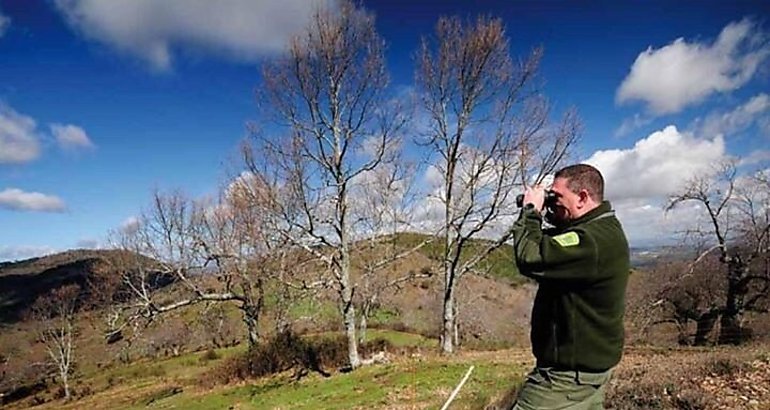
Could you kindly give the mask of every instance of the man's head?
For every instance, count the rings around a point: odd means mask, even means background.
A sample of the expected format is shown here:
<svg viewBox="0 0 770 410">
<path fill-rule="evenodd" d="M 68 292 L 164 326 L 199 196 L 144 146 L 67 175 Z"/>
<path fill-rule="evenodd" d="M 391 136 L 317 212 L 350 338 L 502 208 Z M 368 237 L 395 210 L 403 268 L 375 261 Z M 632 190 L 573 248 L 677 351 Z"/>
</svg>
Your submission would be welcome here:
<svg viewBox="0 0 770 410">
<path fill-rule="evenodd" d="M 557 224 L 563 224 L 578 218 L 599 206 L 603 202 L 604 181 L 600 172 L 592 166 L 585 164 L 576 164 L 561 169 L 555 175 L 551 190 L 556 194 L 557 198 L 552 208 L 552 221 Z"/>
</svg>

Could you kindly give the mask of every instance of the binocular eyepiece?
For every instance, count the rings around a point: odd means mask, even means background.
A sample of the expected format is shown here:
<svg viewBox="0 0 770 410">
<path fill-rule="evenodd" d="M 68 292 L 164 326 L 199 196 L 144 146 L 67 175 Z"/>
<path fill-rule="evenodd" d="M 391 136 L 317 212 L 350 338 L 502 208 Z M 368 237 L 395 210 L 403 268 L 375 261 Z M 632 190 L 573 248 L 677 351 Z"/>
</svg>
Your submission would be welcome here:
<svg viewBox="0 0 770 410">
<path fill-rule="evenodd" d="M 555 205 L 557 198 L 557 194 L 551 190 L 545 190 L 544 207 L 546 208 Z M 524 194 L 519 194 L 516 198 L 516 206 L 520 208 L 523 207 Z"/>
</svg>

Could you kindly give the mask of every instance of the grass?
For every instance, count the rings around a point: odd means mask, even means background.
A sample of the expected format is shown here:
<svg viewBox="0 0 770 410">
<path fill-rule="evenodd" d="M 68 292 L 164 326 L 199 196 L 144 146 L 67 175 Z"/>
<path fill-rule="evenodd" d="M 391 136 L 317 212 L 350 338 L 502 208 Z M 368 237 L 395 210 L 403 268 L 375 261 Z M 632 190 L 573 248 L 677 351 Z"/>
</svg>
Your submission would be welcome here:
<svg viewBox="0 0 770 410">
<path fill-rule="evenodd" d="M 311 298 L 306 298 L 295 302 L 292 306 L 289 313 L 293 318 L 312 317 L 319 322 L 331 322 L 336 321 L 340 314 L 334 303 L 327 301 L 321 301 Z"/>
<path fill-rule="evenodd" d="M 395 345 L 431 348 L 399 356 L 390 355 L 390 363 L 365 366 L 351 373 L 334 372 L 330 378 L 314 373 L 295 381 L 291 371 L 255 380 L 207 388 L 199 382 L 224 358 L 242 351 L 243 347 L 216 350 L 219 359 L 200 361 L 203 351 L 165 360 L 144 361 L 108 369 L 78 378 L 74 387 L 92 386 L 93 393 L 68 404 L 58 400 L 45 403 L 41 409 L 219 409 L 434 409 L 440 407 L 471 365 L 476 366 L 474 371 L 453 403 L 452 409 L 479 409 L 496 404 L 517 385 L 533 363 L 527 349 L 513 349 L 493 352 L 463 351 L 451 357 L 435 354 L 437 341 L 408 333 L 374 329 L 370 336 L 386 338 Z M 760 409 L 770 409 L 770 390 L 764 389 L 761 397 L 756 395 L 770 373 L 770 355 L 765 344 L 747 348 L 696 349 L 665 349 L 633 348 L 627 351 L 610 385 L 606 406 L 619 409 L 658 408 L 662 409 L 693 408 L 735 408 L 741 397 L 756 397 Z M 99 378 L 113 377 L 113 384 L 100 385 Z M 8 408 L 19 408 L 24 403 L 15 403 Z M 730 384 L 739 379 L 740 385 Z"/>
<path fill-rule="evenodd" d="M 399 314 L 396 310 L 385 307 L 378 307 L 380 308 L 374 309 L 369 319 L 369 323 L 373 325 L 383 325 L 391 323 L 395 321 L 399 318 Z"/>
<path fill-rule="evenodd" d="M 454 362 L 439 357 L 421 361 L 416 360 L 400 361 L 386 365 L 368 366 L 348 374 L 337 374 L 329 378 L 313 375 L 296 382 L 286 375 L 274 377 L 243 386 L 226 387 L 216 391 L 200 394 L 185 392 L 155 401 L 148 408 L 174 408 L 197 409 L 226 408 L 232 406 L 241 409 L 288 409 L 388 408 L 400 407 L 419 408 L 436 408 L 442 404 L 462 377 L 470 364 L 474 364 L 476 369 L 456 400 L 453 408 L 479 408 L 491 402 L 520 378 L 522 370 L 506 364 L 485 362 L 467 363 Z"/>
<path fill-rule="evenodd" d="M 386 338 L 394 347 L 414 347 L 420 352 L 405 356 L 392 356 L 389 363 L 366 366 L 350 373 L 334 373 L 327 378 L 313 372 L 299 380 L 294 380 L 292 371 L 256 380 L 206 389 L 201 383 L 201 378 L 212 372 L 221 359 L 242 352 L 243 346 L 217 350 L 218 359 L 199 360 L 206 352 L 184 354 L 180 357 L 157 360 L 144 360 L 127 365 L 108 368 L 80 375 L 75 386 L 89 386 L 93 393 L 73 402 L 50 401 L 40 408 L 87 409 L 168 409 L 173 408 L 196 409 L 230 408 L 247 409 L 437 408 L 444 402 L 470 366 L 474 364 L 475 370 L 455 401 L 452 409 L 481 408 L 497 399 L 521 378 L 525 371 L 523 363 L 513 363 L 503 352 L 470 353 L 466 356 L 443 357 L 435 353 L 437 341 L 418 335 L 388 330 L 370 329 L 369 338 Z"/>
</svg>

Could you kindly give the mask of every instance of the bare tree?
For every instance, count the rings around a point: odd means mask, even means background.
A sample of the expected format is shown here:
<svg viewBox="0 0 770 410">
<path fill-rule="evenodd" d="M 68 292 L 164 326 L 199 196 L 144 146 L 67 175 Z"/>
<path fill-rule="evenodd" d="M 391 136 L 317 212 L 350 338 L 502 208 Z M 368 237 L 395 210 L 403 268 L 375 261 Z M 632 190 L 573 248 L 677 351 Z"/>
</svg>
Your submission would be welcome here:
<svg viewBox="0 0 770 410">
<path fill-rule="evenodd" d="M 265 282 L 281 275 L 276 269 L 286 269 L 285 263 L 277 265 L 274 257 L 275 249 L 281 246 L 282 240 L 271 235 L 266 229 L 266 208 L 253 201 L 251 192 L 262 188 L 249 179 L 238 179 L 225 189 L 218 201 L 192 201 L 177 193 L 165 194 L 155 193 L 152 207 L 143 213 L 135 225 L 121 231 L 117 237 L 117 246 L 124 250 L 125 259 L 115 266 L 120 273 L 128 302 L 121 305 L 111 316 L 110 334 L 115 335 L 124 327 L 139 320 L 151 321 L 155 316 L 180 308 L 197 304 L 226 302 L 235 304 L 241 312 L 243 321 L 247 329 L 249 345 L 254 346 L 260 339 L 259 322 L 264 309 Z M 178 299 L 158 301 L 157 287 L 172 282 L 180 288 Z"/>
<path fill-rule="evenodd" d="M 701 264 L 709 262 L 721 264 L 724 296 L 722 302 L 712 310 L 714 318 L 719 317 L 720 330 L 718 343 L 738 344 L 749 336 L 749 330 L 743 326 L 743 314 L 748 311 L 767 311 L 768 290 L 770 290 L 770 276 L 768 272 L 768 238 L 770 227 L 770 187 L 767 183 L 766 174 L 760 172 L 749 178 L 738 178 L 735 162 L 727 161 L 712 172 L 697 176 L 688 182 L 682 193 L 672 196 L 667 207 L 668 211 L 685 202 L 696 202 L 707 216 L 707 228 L 694 230 L 690 233 L 709 238 L 711 246 L 697 256 L 686 276 L 692 275 L 694 269 L 702 269 Z M 717 262 L 708 256 L 715 252 L 718 256 Z M 702 332 L 710 332 L 710 327 Z"/>
<path fill-rule="evenodd" d="M 674 325 L 677 333 L 677 342 L 681 345 L 705 345 L 710 341 L 709 337 L 719 317 L 725 290 L 716 255 L 707 255 L 708 260 L 699 261 L 697 268 L 687 261 L 675 259 L 661 261 L 650 267 L 649 272 L 638 274 L 645 275 L 643 279 L 635 281 L 630 285 L 627 300 L 627 317 L 636 327 L 639 337 L 646 337 L 658 334 L 660 325 L 669 324 Z M 693 332 L 693 322 L 696 326 Z"/>
<path fill-rule="evenodd" d="M 75 315 L 79 307 L 80 287 L 74 284 L 55 289 L 50 293 L 37 299 L 31 309 L 31 316 L 39 322 L 40 327 L 38 333 L 39 340 L 43 343 L 50 359 L 57 369 L 66 400 L 71 399 L 70 379 L 75 363 Z"/>
<path fill-rule="evenodd" d="M 347 337 L 349 365 L 354 369 L 360 365 L 356 335 L 356 318 L 354 302 L 355 284 L 351 276 L 352 248 L 355 241 L 355 222 L 351 215 L 351 189 L 355 179 L 382 166 L 389 150 L 397 149 L 397 133 L 406 119 L 393 105 L 385 93 L 388 81 L 383 54 L 384 44 L 375 29 L 373 16 L 344 0 L 338 10 L 322 9 L 316 12 L 306 32 L 293 40 L 285 56 L 266 64 L 263 72 L 264 86 L 258 99 L 280 124 L 286 127 L 288 135 L 282 139 L 272 139 L 264 134 L 256 134 L 258 155 L 253 155 L 250 171 L 267 180 L 275 176 L 279 185 L 285 190 L 284 201 L 276 201 L 284 210 L 283 229 L 278 230 L 296 246 L 315 256 L 321 269 L 331 277 L 317 282 L 334 288 Z"/>
<path fill-rule="evenodd" d="M 432 149 L 436 160 L 433 165 L 441 176 L 441 184 L 433 198 L 443 210 L 442 231 L 444 246 L 442 261 L 444 274 L 443 317 L 441 348 L 444 353 L 453 353 L 457 320 L 456 291 L 458 280 L 509 238 L 511 233 L 493 233 L 496 224 L 509 223 L 515 208 L 513 198 L 532 177 L 537 184 L 560 163 L 577 138 L 578 124 L 574 114 L 568 114 L 558 127 L 548 127 L 548 107 L 533 85 L 542 51 L 536 50 L 523 62 L 513 62 L 502 22 L 498 19 L 479 18 L 475 23 L 464 24 L 457 18 L 441 18 L 436 25 L 435 41 L 424 39 L 418 55 L 417 83 L 430 126 L 425 144 Z M 474 238 L 493 238 L 473 255 L 466 251 Z"/>
</svg>

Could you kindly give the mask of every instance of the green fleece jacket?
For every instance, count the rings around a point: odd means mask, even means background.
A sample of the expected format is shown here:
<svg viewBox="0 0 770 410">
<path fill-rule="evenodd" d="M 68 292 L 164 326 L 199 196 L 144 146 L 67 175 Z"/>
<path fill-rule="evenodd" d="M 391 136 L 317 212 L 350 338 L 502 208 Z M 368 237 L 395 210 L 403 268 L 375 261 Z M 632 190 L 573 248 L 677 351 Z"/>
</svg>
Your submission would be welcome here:
<svg viewBox="0 0 770 410">
<path fill-rule="evenodd" d="M 625 306 L 625 292 L 630 270 L 628 243 L 620 223 L 616 218 L 609 202 L 604 201 L 601 205 L 565 227 L 543 231 L 541 215 L 531 206 L 525 207 L 513 228 L 515 261 L 520 272 L 524 275 L 535 279 L 539 285 L 532 312 L 531 340 L 538 367 L 552 367 L 560 369 L 595 372 L 604 371 L 616 365 L 622 354 L 624 339 L 623 321 Z"/>
</svg>

